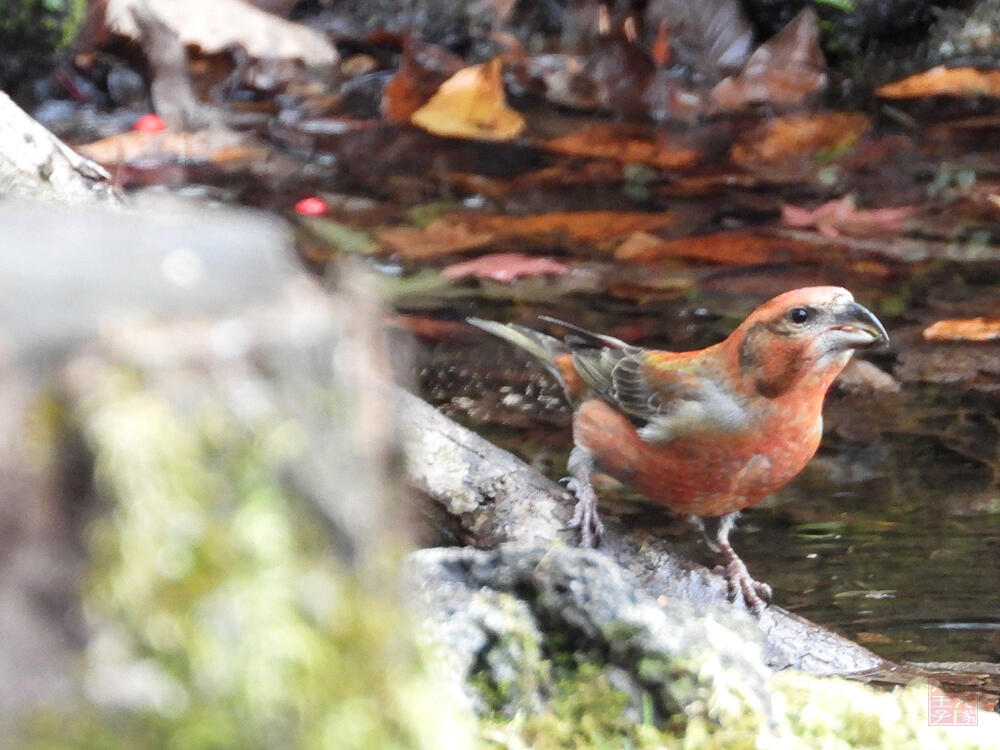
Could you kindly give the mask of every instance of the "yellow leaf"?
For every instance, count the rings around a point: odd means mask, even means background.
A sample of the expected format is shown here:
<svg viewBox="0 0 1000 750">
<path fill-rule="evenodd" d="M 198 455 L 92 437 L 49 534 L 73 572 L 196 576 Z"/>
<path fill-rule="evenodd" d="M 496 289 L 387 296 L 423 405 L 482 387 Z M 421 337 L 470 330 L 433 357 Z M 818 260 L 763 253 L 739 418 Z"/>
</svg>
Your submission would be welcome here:
<svg viewBox="0 0 1000 750">
<path fill-rule="evenodd" d="M 459 138 L 501 141 L 511 140 L 521 133 L 525 125 L 523 117 L 516 111 L 507 106 L 502 85 L 502 60 L 498 57 L 487 63 L 463 69 L 444 82 L 430 100 L 411 116 L 412 123 L 436 135 Z"/>
</svg>

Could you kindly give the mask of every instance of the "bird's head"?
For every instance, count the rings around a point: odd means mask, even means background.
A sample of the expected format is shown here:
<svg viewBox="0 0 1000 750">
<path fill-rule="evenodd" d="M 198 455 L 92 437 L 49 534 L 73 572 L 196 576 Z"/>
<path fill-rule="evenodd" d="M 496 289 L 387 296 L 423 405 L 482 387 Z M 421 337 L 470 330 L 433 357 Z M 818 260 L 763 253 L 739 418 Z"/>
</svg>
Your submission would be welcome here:
<svg viewBox="0 0 1000 750">
<path fill-rule="evenodd" d="M 758 391 L 772 398 L 794 387 L 819 388 L 823 394 L 857 349 L 866 348 L 888 341 L 888 334 L 874 314 L 856 302 L 850 292 L 840 287 L 808 287 L 790 291 L 773 298 L 752 312 L 730 337 L 738 348 L 740 369 L 745 377 L 749 377 Z"/>
</svg>

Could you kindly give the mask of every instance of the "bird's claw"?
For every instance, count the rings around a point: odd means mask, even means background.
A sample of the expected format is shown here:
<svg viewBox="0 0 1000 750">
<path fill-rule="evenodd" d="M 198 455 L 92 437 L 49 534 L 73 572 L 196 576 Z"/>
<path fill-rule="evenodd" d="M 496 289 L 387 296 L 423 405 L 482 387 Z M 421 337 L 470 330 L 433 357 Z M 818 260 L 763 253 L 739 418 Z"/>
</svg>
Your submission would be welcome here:
<svg viewBox="0 0 1000 750">
<path fill-rule="evenodd" d="M 758 618 L 772 601 L 772 589 L 768 584 L 756 580 L 751 576 L 742 560 L 736 558 L 728 563 L 725 569 L 725 574 L 728 584 L 730 597 L 735 602 L 738 598 L 742 599 L 748 611 Z"/>
<path fill-rule="evenodd" d="M 566 528 L 579 530 L 581 547 L 597 547 L 604 532 L 604 525 L 601 521 L 597 509 L 597 498 L 593 488 L 589 483 L 582 483 L 573 477 L 563 478 L 560 483 L 564 485 L 577 499 L 573 515 Z"/>
</svg>

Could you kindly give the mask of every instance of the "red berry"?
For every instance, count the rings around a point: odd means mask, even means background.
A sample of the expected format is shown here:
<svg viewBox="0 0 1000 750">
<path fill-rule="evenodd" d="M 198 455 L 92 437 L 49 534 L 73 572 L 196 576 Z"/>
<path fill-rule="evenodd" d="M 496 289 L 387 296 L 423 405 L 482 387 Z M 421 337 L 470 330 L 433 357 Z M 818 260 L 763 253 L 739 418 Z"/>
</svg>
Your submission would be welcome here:
<svg viewBox="0 0 1000 750">
<path fill-rule="evenodd" d="M 166 129 L 166 125 L 160 116 L 153 114 L 145 114 L 136 120 L 132 127 L 133 131 L 150 133 L 162 131 Z"/>
<path fill-rule="evenodd" d="M 327 204 L 321 199 L 315 196 L 311 196 L 299 200 L 295 205 L 294 209 L 296 213 L 308 216 L 319 216 L 326 212 L 327 208 Z"/>
</svg>

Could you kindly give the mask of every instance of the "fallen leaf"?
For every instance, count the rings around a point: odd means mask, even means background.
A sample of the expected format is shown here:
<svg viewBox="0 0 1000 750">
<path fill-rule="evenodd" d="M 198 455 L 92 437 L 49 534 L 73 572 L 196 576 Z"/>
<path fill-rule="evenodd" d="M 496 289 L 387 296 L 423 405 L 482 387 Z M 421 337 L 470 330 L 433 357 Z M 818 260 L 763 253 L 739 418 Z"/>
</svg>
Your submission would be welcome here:
<svg viewBox="0 0 1000 750">
<path fill-rule="evenodd" d="M 524 239 L 528 238 L 547 244 L 574 244 L 594 246 L 640 231 L 648 232 L 671 225 L 675 219 L 668 213 L 599 211 L 572 211 L 523 216 L 470 216 L 471 225 L 477 229 L 485 229 L 505 238 Z"/>
<path fill-rule="evenodd" d="M 614 258 L 621 260 L 631 260 L 637 258 L 641 258 L 653 248 L 661 245 L 665 242 L 661 237 L 645 232 L 632 232 L 614 251 Z"/>
<path fill-rule="evenodd" d="M 1000 70 L 978 70 L 974 68 L 949 68 L 939 66 L 880 87 L 875 91 L 879 97 L 891 99 L 908 99 L 933 96 L 974 97 L 979 96 L 1000 97 Z"/>
<path fill-rule="evenodd" d="M 591 251 L 602 251 L 605 244 L 636 232 L 648 232 L 671 225 L 675 219 L 667 213 L 598 211 L 576 211 L 520 216 L 511 216 L 471 213 L 459 213 L 436 219 L 424 228 L 398 227 L 383 230 L 378 236 L 383 248 L 407 258 L 428 258 L 446 256 L 481 248 L 488 244 L 504 243 L 522 249 L 527 246 L 537 249 L 550 248 Z"/>
<path fill-rule="evenodd" d="M 397 227 L 386 229 L 378 234 L 378 239 L 384 248 L 408 259 L 424 259 L 455 254 L 482 247 L 495 239 L 495 233 L 488 231 L 472 231 L 465 224 L 439 219 L 422 229 L 407 227 Z"/>
<path fill-rule="evenodd" d="M 826 237 L 835 238 L 845 234 L 854 236 L 898 232 L 904 229 L 907 221 L 915 215 L 916 209 L 910 206 L 906 206 L 876 209 L 858 209 L 852 196 L 848 195 L 825 203 L 814 209 L 807 209 L 783 203 L 781 223 L 786 226 L 800 228 L 815 228 Z"/>
<path fill-rule="evenodd" d="M 518 253 L 494 253 L 451 265 L 443 269 L 442 276 L 450 281 L 466 278 L 486 279 L 504 283 L 510 283 L 522 277 L 531 277 L 545 275 L 563 275 L 570 271 L 569 267 L 551 258 L 543 257 L 533 257 Z"/>
<path fill-rule="evenodd" d="M 154 159 L 170 160 L 184 164 L 208 163 L 217 165 L 241 162 L 264 161 L 268 156 L 268 151 L 247 135 L 221 130 L 204 130 L 192 133 L 169 131 L 151 132 L 131 131 L 118 134 L 87 144 L 75 146 L 75 150 L 103 165 L 114 165 Z"/>
<path fill-rule="evenodd" d="M 893 639 L 882 633 L 864 631 L 854 632 L 853 636 L 856 641 L 864 645 L 886 645 L 894 643 Z"/>
<path fill-rule="evenodd" d="M 433 317 L 410 314 L 401 314 L 387 317 L 385 321 L 388 325 L 405 330 L 422 339 L 433 341 L 472 341 L 478 339 L 477 334 L 471 331 L 468 324 L 461 322 L 437 319 Z"/>
<path fill-rule="evenodd" d="M 960 341 L 983 342 L 1000 340 L 1000 319 L 981 318 L 965 319 L 941 320 L 924 329 L 922 333 L 924 339 L 930 341 Z"/>
<path fill-rule="evenodd" d="M 816 15 L 811 6 L 807 6 L 781 31 L 753 52 L 740 74 L 721 80 L 711 92 L 711 99 L 717 111 L 736 111 L 752 104 L 791 106 L 802 104 L 810 97 L 822 91 L 827 83 L 826 66 L 819 44 L 819 28 Z"/>
<path fill-rule="evenodd" d="M 871 121 L 863 114 L 843 112 L 820 112 L 811 114 L 790 115 L 769 120 L 744 135 L 730 148 L 730 157 L 734 163 L 745 168 L 764 165 L 772 166 L 786 162 L 793 158 L 813 157 L 822 152 L 843 152 L 855 144 L 871 127 Z"/>
<path fill-rule="evenodd" d="M 720 232 L 670 240 L 639 250 L 623 246 L 616 251 L 615 258 L 637 262 L 649 262 L 672 257 L 680 257 L 715 263 L 738 265 L 754 265 L 815 259 L 821 257 L 824 249 L 813 243 L 793 239 L 746 232 Z"/>
<path fill-rule="evenodd" d="M 205 53 L 223 52 L 233 47 L 243 48 L 252 58 L 271 58 L 300 60 L 310 66 L 331 66 L 339 59 L 336 50 L 324 35 L 310 28 L 284 19 L 256 8 L 242 0 L 133 0 L 106 0 L 105 22 L 112 31 L 134 40 L 139 40 L 141 35 L 132 11 L 140 6 L 170 27 L 184 44 L 197 47 Z"/>
<path fill-rule="evenodd" d="M 540 146 L 546 150 L 569 155 L 611 159 L 623 163 L 643 163 L 665 169 L 683 169 L 693 167 L 702 155 L 695 149 L 675 143 L 676 136 L 663 131 L 626 125 L 599 125 L 544 142 Z"/>
<path fill-rule="evenodd" d="M 597 101 L 601 109 L 627 119 L 640 119 L 646 115 L 646 106 L 643 101 L 643 93 L 655 71 L 653 60 L 647 53 L 624 34 L 618 32 L 600 36 L 586 62 L 585 71 L 593 85 Z"/>
<path fill-rule="evenodd" d="M 444 82 L 463 68 L 463 61 L 440 46 L 408 38 L 405 44 L 400 59 L 398 71 L 386 85 L 381 104 L 382 113 L 390 120 L 399 124 L 409 123 L 414 113 L 427 103 Z"/>
<path fill-rule="evenodd" d="M 502 62 L 499 56 L 487 63 L 463 69 L 444 82 L 430 100 L 410 117 L 412 123 L 436 135 L 459 138 L 498 141 L 512 140 L 524 130 L 525 122 L 522 116 L 506 104 L 502 79 Z"/>
</svg>

